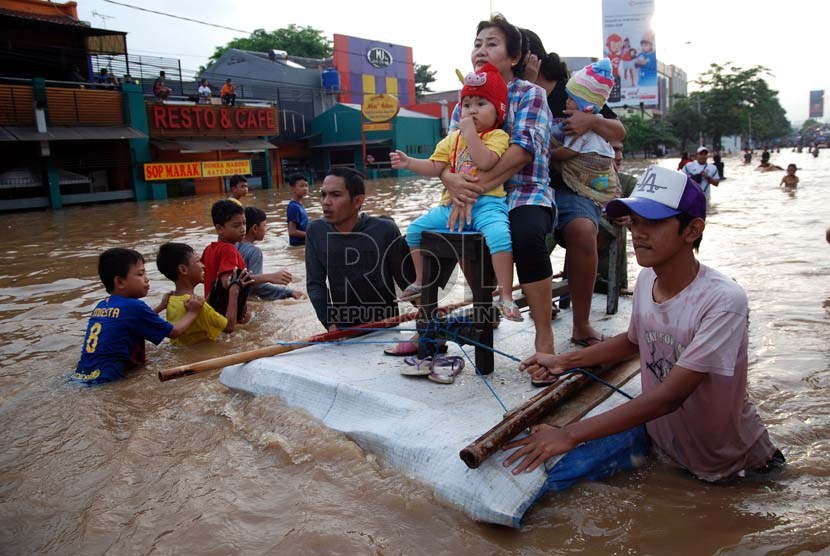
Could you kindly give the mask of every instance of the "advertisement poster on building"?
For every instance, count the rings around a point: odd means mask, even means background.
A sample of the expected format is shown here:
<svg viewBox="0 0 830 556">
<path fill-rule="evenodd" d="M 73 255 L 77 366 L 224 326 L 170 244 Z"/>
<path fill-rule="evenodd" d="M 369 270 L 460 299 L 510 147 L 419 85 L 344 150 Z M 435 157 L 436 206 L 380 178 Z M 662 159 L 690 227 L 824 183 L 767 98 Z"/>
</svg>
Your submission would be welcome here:
<svg viewBox="0 0 830 556">
<path fill-rule="evenodd" d="M 810 92 L 809 103 L 809 118 L 824 118 L 824 90 L 815 90 Z"/>
<path fill-rule="evenodd" d="M 615 79 L 618 85 L 612 93 L 608 103 L 611 107 L 624 106 L 639 106 L 641 102 L 646 106 L 656 106 L 658 101 L 657 57 L 654 31 L 650 28 L 654 9 L 654 0 L 603 0 L 603 55 L 610 59 Z"/>
</svg>

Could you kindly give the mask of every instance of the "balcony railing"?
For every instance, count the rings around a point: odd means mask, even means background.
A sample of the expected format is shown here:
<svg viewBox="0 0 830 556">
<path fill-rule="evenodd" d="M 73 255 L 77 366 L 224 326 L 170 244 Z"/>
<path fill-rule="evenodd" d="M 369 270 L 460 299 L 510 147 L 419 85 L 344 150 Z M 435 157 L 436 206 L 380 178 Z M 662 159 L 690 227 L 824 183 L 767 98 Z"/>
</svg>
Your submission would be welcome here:
<svg viewBox="0 0 830 556">
<path fill-rule="evenodd" d="M 31 86 L 19 85 L 12 85 L 0 84 L 0 125 L 27 126 L 34 126 L 34 98 Z"/>
<path fill-rule="evenodd" d="M 121 93 L 116 90 L 99 89 L 97 85 L 59 82 L 47 82 L 46 90 L 48 119 L 46 125 L 79 126 L 94 125 L 122 125 L 124 121 Z M 0 83 L 0 125 L 19 126 L 35 126 L 33 86 L 13 83 Z"/>
</svg>

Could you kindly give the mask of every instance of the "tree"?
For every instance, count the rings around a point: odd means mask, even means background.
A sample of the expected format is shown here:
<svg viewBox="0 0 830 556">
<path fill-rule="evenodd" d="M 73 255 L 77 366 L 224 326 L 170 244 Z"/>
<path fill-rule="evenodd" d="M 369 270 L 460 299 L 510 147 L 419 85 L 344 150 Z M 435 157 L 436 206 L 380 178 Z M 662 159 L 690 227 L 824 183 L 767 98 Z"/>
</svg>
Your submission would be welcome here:
<svg viewBox="0 0 830 556">
<path fill-rule="evenodd" d="M 669 147 L 677 146 L 678 140 L 671 127 L 665 120 L 656 118 L 645 119 L 639 113 L 629 116 L 623 116 L 619 118 L 626 128 L 625 150 L 630 152 L 643 151 L 644 156 L 658 153 L 658 145 Z"/>
<path fill-rule="evenodd" d="M 329 58 L 332 54 L 332 42 L 319 31 L 309 26 L 301 27 L 291 23 L 286 27 L 267 32 L 263 29 L 256 29 L 248 38 L 235 38 L 223 46 L 216 47 L 214 53 L 209 59 L 209 63 L 214 63 L 230 48 L 260 52 L 266 52 L 273 49 L 286 51 L 289 55 L 318 59 Z"/>
<path fill-rule="evenodd" d="M 803 123 L 800 130 L 800 133 L 804 133 L 812 130 L 815 128 L 820 128 L 823 124 L 817 120 L 810 118 Z"/>
<path fill-rule="evenodd" d="M 679 140 L 681 150 L 686 151 L 688 143 L 696 144 L 700 133 L 703 128 L 703 118 L 697 107 L 697 100 L 699 97 L 699 93 L 694 93 L 689 97 L 679 95 L 675 95 L 670 109 L 665 120 Z"/>
<path fill-rule="evenodd" d="M 435 75 L 437 71 L 429 69 L 431 66 L 427 64 L 424 65 L 415 63 L 415 69 L 414 73 L 416 96 L 420 97 L 421 96 L 428 92 L 432 92 L 429 86 L 432 82 L 436 81 Z"/>
<path fill-rule="evenodd" d="M 703 73 L 697 81 L 703 88 L 700 94 L 705 131 L 712 137 L 714 145 L 719 145 L 723 135 L 749 134 L 750 126 L 753 137 L 764 138 L 780 137 L 789 133 L 790 126 L 786 119 L 786 115 L 777 98 L 777 91 L 771 90 L 761 75 L 770 74 L 768 69 L 758 65 L 745 69 L 728 62 L 723 65 L 711 64 L 710 69 Z"/>
</svg>

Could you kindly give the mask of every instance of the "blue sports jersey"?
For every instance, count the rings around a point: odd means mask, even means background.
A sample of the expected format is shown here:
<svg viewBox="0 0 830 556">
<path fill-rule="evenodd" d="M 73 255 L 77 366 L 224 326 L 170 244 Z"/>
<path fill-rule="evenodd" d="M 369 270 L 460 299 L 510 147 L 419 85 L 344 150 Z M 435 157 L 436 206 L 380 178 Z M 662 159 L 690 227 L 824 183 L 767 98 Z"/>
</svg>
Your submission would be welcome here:
<svg viewBox="0 0 830 556">
<path fill-rule="evenodd" d="M 89 321 L 81 352 L 81 357 L 72 378 L 88 384 L 95 384 L 117 380 L 124 377 L 124 371 L 144 363 L 145 338 L 158 345 L 172 331 L 173 325 L 159 316 L 144 302 L 136 299 L 110 295 L 95 307 Z"/>
<path fill-rule="evenodd" d="M 306 210 L 303 204 L 292 199 L 289 202 L 287 209 L 287 222 L 295 222 L 298 230 L 305 231 L 309 220 L 307 214 Z M 289 236 L 289 244 L 293 246 L 305 245 L 305 239 Z"/>
</svg>

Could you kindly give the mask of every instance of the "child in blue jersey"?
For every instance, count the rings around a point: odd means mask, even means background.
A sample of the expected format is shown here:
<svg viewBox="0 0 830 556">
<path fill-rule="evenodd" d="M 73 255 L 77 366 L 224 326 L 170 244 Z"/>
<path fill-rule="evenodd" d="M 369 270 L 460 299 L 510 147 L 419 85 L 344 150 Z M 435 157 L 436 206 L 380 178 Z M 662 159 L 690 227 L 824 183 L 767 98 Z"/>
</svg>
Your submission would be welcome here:
<svg viewBox="0 0 830 556">
<path fill-rule="evenodd" d="M 191 298 L 185 303 L 187 314 L 174 325 L 161 318 L 157 313 L 166 307 L 166 298 L 155 311 L 139 299 L 147 295 L 149 288 L 149 280 L 145 271 L 143 255 L 131 249 L 113 248 L 101 254 L 98 267 L 99 275 L 109 295 L 95 307 L 90 318 L 84 340 L 80 359 L 72 378 L 89 385 L 105 383 L 123 378 L 126 370 L 145 364 L 145 339 L 158 345 L 165 337 L 176 338 L 193 323 L 204 302 L 201 298 Z"/>
<path fill-rule="evenodd" d="M 290 176 L 288 181 L 291 189 L 292 197 L 287 208 L 287 221 L 290 246 L 298 246 L 305 245 L 306 229 L 308 222 L 308 216 L 305 208 L 303 204 L 303 199 L 308 193 L 308 180 L 301 174 L 297 173 Z"/>
</svg>

